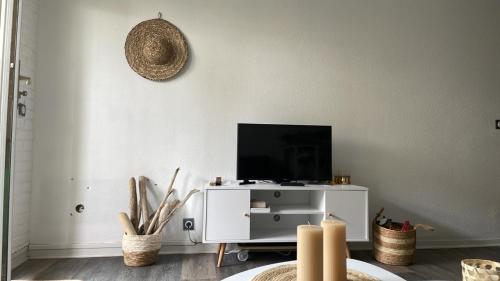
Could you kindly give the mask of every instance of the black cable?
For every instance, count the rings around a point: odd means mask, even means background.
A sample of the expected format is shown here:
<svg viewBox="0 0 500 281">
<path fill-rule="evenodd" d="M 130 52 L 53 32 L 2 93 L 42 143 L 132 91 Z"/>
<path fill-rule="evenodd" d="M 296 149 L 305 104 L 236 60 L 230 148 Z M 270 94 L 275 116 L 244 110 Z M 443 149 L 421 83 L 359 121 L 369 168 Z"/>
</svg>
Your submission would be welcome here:
<svg viewBox="0 0 500 281">
<path fill-rule="evenodd" d="M 195 245 L 199 244 L 202 242 L 197 242 L 192 239 L 191 236 L 189 228 L 188 230 L 188 235 L 189 239 L 191 242 L 192 243 Z"/>
</svg>

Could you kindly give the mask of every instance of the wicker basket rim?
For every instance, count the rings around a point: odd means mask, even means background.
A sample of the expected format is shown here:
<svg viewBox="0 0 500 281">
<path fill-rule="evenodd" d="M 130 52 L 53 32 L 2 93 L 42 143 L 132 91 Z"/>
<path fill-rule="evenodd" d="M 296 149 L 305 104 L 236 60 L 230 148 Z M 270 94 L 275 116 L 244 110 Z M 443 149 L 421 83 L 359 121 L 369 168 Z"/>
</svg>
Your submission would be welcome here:
<svg viewBox="0 0 500 281">
<path fill-rule="evenodd" d="M 376 228 L 383 229 L 385 231 L 396 233 L 402 233 L 401 231 L 390 229 L 379 225 L 375 223 L 373 223 L 373 227 Z M 409 233 L 416 232 L 416 230 L 414 226 L 410 224 L 410 230 L 409 230 L 403 233 Z"/>
<path fill-rule="evenodd" d="M 467 268 L 470 270 L 478 270 L 485 271 L 489 273 L 491 273 L 500 274 L 500 270 L 497 270 L 497 268 L 500 268 L 500 263 L 495 261 L 482 259 L 465 259 L 461 261 L 462 266 Z M 482 267 L 478 268 L 473 265 L 478 264 L 478 263 L 482 265 L 491 265 L 491 269 L 482 268 Z"/>
<path fill-rule="evenodd" d="M 134 239 L 150 239 L 159 237 L 162 234 L 157 234 L 141 235 L 123 234 L 123 238 Z"/>
</svg>

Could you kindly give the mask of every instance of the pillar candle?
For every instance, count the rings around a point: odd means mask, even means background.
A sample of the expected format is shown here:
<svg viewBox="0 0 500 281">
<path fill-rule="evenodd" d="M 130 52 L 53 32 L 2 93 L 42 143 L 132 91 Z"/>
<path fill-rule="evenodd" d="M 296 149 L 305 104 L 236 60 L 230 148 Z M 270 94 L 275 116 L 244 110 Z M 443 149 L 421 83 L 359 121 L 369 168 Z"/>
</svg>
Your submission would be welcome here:
<svg viewBox="0 0 500 281">
<path fill-rule="evenodd" d="M 322 227 L 313 225 L 299 225 L 297 228 L 297 281 L 322 281 L 323 277 L 323 231 Z"/>
<path fill-rule="evenodd" d="M 320 224 L 323 228 L 323 281 L 347 281 L 346 252 L 346 225 L 344 222 L 336 220 L 325 220 Z"/>
</svg>

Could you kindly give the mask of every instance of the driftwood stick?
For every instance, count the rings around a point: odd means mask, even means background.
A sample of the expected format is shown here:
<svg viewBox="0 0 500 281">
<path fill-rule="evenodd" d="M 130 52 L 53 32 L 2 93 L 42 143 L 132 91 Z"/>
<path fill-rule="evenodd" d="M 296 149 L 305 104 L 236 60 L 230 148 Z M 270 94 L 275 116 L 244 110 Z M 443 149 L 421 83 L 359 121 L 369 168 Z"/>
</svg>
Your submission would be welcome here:
<svg viewBox="0 0 500 281">
<path fill-rule="evenodd" d="M 174 191 L 174 190 L 173 186 L 178 173 L 180 169 L 178 166 L 175 171 L 168 188 L 167 187 L 167 191 L 163 199 L 162 200 L 158 209 L 160 209 L 160 207 L 162 207 L 166 204 L 169 197 Z"/>
<path fill-rule="evenodd" d="M 173 187 L 175 180 L 180 169 L 181 168 L 177 168 L 175 171 L 168 188 L 166 193 L 159 206 L 154 216 L 149 225 L 149 227 L 147 227 L 146 234 L 150 234 L 153 233 L 154 229 L 157 224 L 159 218 L 160 212 L 164 207 L 167 202 L 168 197 L 172 194 L 174 190 Z"/>
<path fill-rule="evenodd" d="M 180 169 L 180 167 L 177 167 L 175 171 L 168 188 L 167 191 L 167 192 L 163 200 L 162 199 L 162 204 L 166 204 L 168 198 L 173 191 L 173 186 L 178 173 Z"/>
<path fill-rule="evenodd" d="M 133 177 L 129 179 L 129 194 L 130 192 L 129 210 L 130 220 L 137 233 L 139 225 L 139 220 L 138 216 L 139 214 L 137 206 L 138 203 L 137 200 L 136 179 Z"/>
<path fill-rule="evenodd" d="M 169 196 L 174 192 L 174 189 L 170 190 L 168 193 L 167 191 L 166 199 L 170 197 Z"/>
<path fill-rule="evenodd" d="M 160 226 L 160 222 L 162 222 L 166 220 L 170 214 L 175 208 L 176 206 L 180 204 L 180 200 L 174 199 L 176 200 L 170 201 L 168 202 L 162 210 L 162 212 L 161 212 L 157 223 L 155 227 L 156 227 L 155 230 Z"/>
<path fill-rule="evenodd" d="M 138 235 L 144 235 L 145 233 L 144 224 L 142 224 L 139 228 L 138 233 L 137 231 Z M 150 218 L 150 220 L 153 218 L 154 214 L 155 213 L 151 214 L 149 218 Z"/>
<path fill-rule="evenodd" d="M 181 201 L 177 199 L 176 199 L 172 201 L 167 203 L 164 209 L 160 214 L 159 220 L 160 222 L 165 220 L 168 216 Z"/>
<path fill-rule="evenodd" d="M 175 200 L 167 202 L 164 206 L 159 208 L 160 209 L 156 211 L 155 215 L 155 218 L 151 221 L 150 225 L 146 234 L 152 234 L 156 231 L 159 224 L 161 222 L 165 219 L 180 201 L 176 198 Z M 160 215 L 156 216 L 158 213 Z"/>
<path fill-rule="evenodd" d="M 149 216 L 150 217 L 148 206 L 147 196 L 146 187 L 146 179 L 144 176 L 140 176 L 139 181 L 140 202 L 141 207 L 142 211 L 142 215 L 144 224 L 144 229 L 147 230 L 149 226 L 150 222 Z"/>
<path fill-rule="evenodd" d="M 199 191 L 198 189 L 194 189 L 190 191 L 180 203 L 176 205 L 173 209 L 168 215 L 166 219 L 160 222 L 158 227 L 154 233 L 155 234 L 159 234 L 172 217 L 177 211 L 179 209 L 188 201 L 191 196 Z"/>
<path fill-rule="evenodd" d="M 165 207 L 167 205 L 160 205 L 156 211 L 154 211 L 154 215 L 151 218 L 151 220 L 149 226 L 145 231 L 145 233 L 146 235 L 151 234 L 154 230 L 161 212 Z"/>
<path fill-rule="evenodd" d="M 136 235 L 137 233 L 128 216 L 126 213 L 121 212 L 120 214 L 119 212 L 119 219 L 124 231 L 127 235 Z"/>
</svg>

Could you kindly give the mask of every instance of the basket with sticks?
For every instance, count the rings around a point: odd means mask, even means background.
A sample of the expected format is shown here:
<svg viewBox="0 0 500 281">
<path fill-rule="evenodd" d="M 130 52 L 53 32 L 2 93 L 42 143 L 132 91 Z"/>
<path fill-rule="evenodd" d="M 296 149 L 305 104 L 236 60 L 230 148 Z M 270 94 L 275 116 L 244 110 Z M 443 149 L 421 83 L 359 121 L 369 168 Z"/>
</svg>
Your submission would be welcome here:
<svg viewBox="0 0 500 281">
<path fill-rule="evenodd" d="M 146 187 L 147 179 L 142 176 L 139 179 L 139 202 L 137 199 L 136 179 L 132 177 L 129 181 L 129 193 L 130 191 L 129 212 L 130 216 L 123 212 L 118 215 L 124 231 L 122 241 L 122 248 L 124 256 L 124 263 L 128 266 L 146 266 L 154 263 L 161 247 L 161 233 L 176 212 L 188 201 L 191 196 L 200 191 L 197 189 L 193 189 L 186 195 L 182 201 L 175 199 L 171 197 L 174 191 L 173 185 L 180 168 L 177 168 L 171 180 L 167 191 L 158 208 L 151 213 L 148 206 Z M 140 223 L 141 217 L 143 224 Z"/>
</svg>

